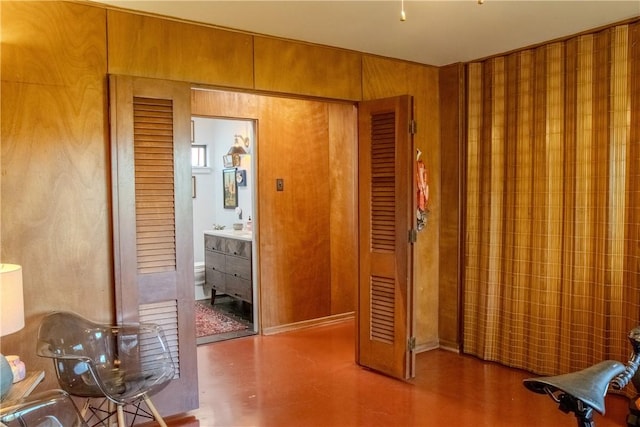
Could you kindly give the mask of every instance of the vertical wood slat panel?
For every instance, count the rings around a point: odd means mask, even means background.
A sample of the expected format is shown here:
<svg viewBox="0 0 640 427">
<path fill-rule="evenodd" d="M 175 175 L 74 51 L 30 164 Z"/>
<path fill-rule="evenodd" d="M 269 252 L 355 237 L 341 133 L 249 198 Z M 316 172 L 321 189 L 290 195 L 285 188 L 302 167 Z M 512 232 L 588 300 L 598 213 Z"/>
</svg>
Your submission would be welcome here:
<svg viewBox="0 0 640 427">
<path fill-rule="evenodd" d="M 487 218 L 488 222 L 485 239 L 487 251 L 487 282 L 494 286 L 495 291 L 487 295 L 486 302 L 486 310 L 490 312 L 498 312 L 500 308 L 500 302 L 503 297 L 504 288 L 500 273 L 503 268 L 503 235 L 502 231 L 503 219 L 504 174 L 505 170 L 503 159 L 505 148 L 506 101 L 505 82 L 505 58 L 496 58 L 492 61 L 491 122 L 491 137 L 485 150 L 488 169 L 485 182 L 488 190 Z M 494 353 L 498 350 L 498 328 L 493 324 L 487 323 L 485 331 L 486 351 Z"/>
<path fill-rule="evenodd" d="M 575 259 L 574 249 L 576 245 L 575 237 L 577 224 L 575 218 L 577 202 L 576 197 L 576 179 L 566 179 L 564 185 L 564 191 L 563 198 L 564 210 L 562 228 L 563 232 L 562 243 L 562 256 L 563 268 L 562 279 L 567 293 L 571 295 L 576 293 L 573 289 L 576 285 L 574 273 Z M 566 177 L 575 177 L 577 173 L 578 156 L 576 131 L 578 116 L 577 108 L 566 108 L 564 112 L 565 122 L 564 146 L 565 158 L 564 171 Z M 565 106 L 577 106 L 578 90 L 578 39 L 571 39 L 565 45 Z M 573 302 L 570 307 L 565 307 L 565 312 L 559 323 L 559 364 L 564 367 L 572 365 L 574 357 L 572 351 L 576 342 L 574 331 L 574 323 L 575 311 Z"/>
<path fill-rule="evenodd" d="M 479 245 L 479 230 L 480 182 L 479 176 L 480 170 L 479 157 L 482 122 L 482 64 L 473 63 L 468 66 L 468 96 L 467 118 L 468 122 L 467 141 L 467 158 L 466 185 L 467 193 L 466 197 L 465 236 L 465 276 L 464 293 L 463 340 L 465 350 L 478 354 L 482 354 L 481 341 L 476 333 L 480 328 L 480 323 L 482 319 L 480 300 L 480 290 Z M 474 325 L 478 325 L 477 329 Z"/>
<path fill-rule="evenodd" d="M 549 302 L 549 289 L 545 274 L 546 267 L 544 246 L 546 241 L 545 228 L 547 220 L 547 202 L 546 197 L 548 183 L 547 178 L 548 168 L 546 151 L 547 141 L 546 129 L 547 107 L 547 87 L 546 72 L 547 50 L 546 46 L 541 46 L 533 51 L 533 62 L 532 125 L 531 144 L 530 151 L 532 168 L 531 173 L 531 190 L 528 194 L 527 205 L 531 212 L 530 227 L 529 231 L 531 242 L 525 259 L 530 265 L 530 291 L 529 296 L 532 302 L 532 314 L 529 320 L 531 329 L 530 350 L 545 347 L 549 338 L 546 312 Z M 533 352 L 534 359 L 531 363 L 543 364 L 545 356 L 537 352 Z"/>
<path fill-rule="evenodd" d="M 506 69 L 505 89 L 506 93 L 505 108 L 505 131 L 507 141 L 517 141 L 517 120 L 521 114 L 516 101 L 519 88 L 518 73 L 520 59 L 518 53 L 507 56 L 505 65 Z M 509 286 L 510 283 L 514 283 L 517 276 L 514 267 L 515 231 L 516 221 L 507 217 L 503 229 L 505 246 L 504 253 L 504 267 L 501 273 L 501 281 L 504 285 L 504 297 L 510 300 L 518 300 L 520 289 L 516 286 Z M 503 304 L 504 314 L 515 327 L 508 329 L 503 328 L 498 331 L 500 342 L 509 343 L 508 347 L 521 346 L 526 342 L 519 339 L 523 334 L 522 328 L 524 324 L 518 312 Z M 516 168 L 505 168 L 505 192 L 504 199 L 505 209 L 516 209 L 515 201 L 517 196 L 516 185 Z M 518 157 L 517 144 L 505 144 L 505 157 L 508 164 L 516 164 Z M 511 359 L 511 352 L 504 352 L 504 346 L 499 346 L 497 350 L 505 360 Z M 512 352 L 518 354 L 522 352 Z"/>
<path fill-rule="evenodd" d="M 630 172 L 638 162 L 637 128 L 632 119 L 638 117 L 637 84 L 631 76 L 637 68 L 638 49 L 634 44 L 638 24 L 620 26 L 508 55 L 504 68 L 499 57 L 469 66 L 466 239 L 464 326 L 464 350 L 484 358 L 543 373 L 557 373 L 582 368 L 605 358 L 624 359 L 628 351 L 625 334 L 636 324 L 640 293 L 638 281 L 638 172 Z"/>
<path fill-rule="evenodd" d="M 136 210 L 136 240 L 138 260 L 138 272 L 142 274 L 176 270 L 175 210 L 174 205 L 173 112 L 171 100 L 134 97 L 134 147 Z"/>
<path fill-rule="evenodd" d="M 626 178 L 637 163 L 627 163 L 630 158 L 630 112 L 629 35 L 628 26 L 620 26 L 612 29 L 611 35 L 610 64 L 611 81 L 610 86 L 610 119 L 609 174 L 609 202 L 606 208 L 608 213 L 607 226 L 607 249 L 606 269 L 608 277 L 604 278 L 608 286 L 608 292 L 606 296 L 608 303 L 605 330 L 621 330 L 625 328 L 624 315 L 624 289 L 625 231 L 627 227 L 625 220 L 626 196 L 628 192 Z M 614 348 L 624 347 L 626 337 L 615 335 L 608 345 Z"/>
<path fill-rule="evenodd" d="M 627 227 L 625 234 L 625 253 L 624 280 L 627 285 L 624 290 L 624 300 L 630 302 L 625 308 L 625 317 L 636 316 L 640 309 L 640 167 L 628 168 L 627 185 L 625 223 Z M 629 165 L 640 165 L 640 78 L 631 78 L 629 90 L 630 102 Z M 630 25 L 629 32 L 629 72 L 631 76 L 640 76 L 640 22 Z"/>
<path fill-rule="evenodd" d="M 535 56 L 533 51 L 525 51 L 518 54 L 519 62 L 517 79 L 518 89 L 516 96 L 518 116 L 516 123 L 516 161 L 514 169 L 515 181 L 515 210 L 513 215 L 514 227 L 513 271 L 515 275 L 513 285 L 517 291 L 515 295 L 514 318 L 518 319 L 519 332 L 514 338 L 520 342 L 514 348 L 519 348 L 521 352 L 510 356 L 515 364 L 517 360 L 524 365 L 526 354 L 530 353 L 533 341 L 528 339 L 530 332 L 530 316 L 525 309 L 525 305 L 532 299 L 529 278 L 531 274 L 532 264 L 525 261 L 530 257 L 529 251 L 532 245 L 532 232 L 533 212 L 531 208 L 532 196 L 535 183 L 533 177 L 534 172 L 533 153 L 535 126 Z"/>
<path fill-rule="evenodd" d="M 608 205 L 611 194 L 609 187 L 610 181 L 610 167 L 609 148 L 612 143 L 610 136 L 610 128 L 611 42 L 611 31 L 607 30 L 594 35 L 593 68 L 594 75 L 593 88 L 594 103 L 593 120 L 592 172 L 593 192 L 592 207 L 594 211 L 593 235 L 595 247 L 591 257 L 592 275 L 592 282 L 599 285 L 592 286 L 591 309 L 591 318 L 589 322 L 596 336 L 604 336 L 607 331 L 608 306 L 607 301 L 609 290 L 611 285 L 608 279 L 607 262 L 609 255 L 607 244 L 607 230 L 610 226 Z M 605 340 L 597 340 L 593 345 L 595 357 L 601 360 L 606 358 L 606 348 L 607 344 Z"/>
<path fill-rule="evenodd" d="M 565 101 L 564 97 L 565 51 L 562 43 L 555 43 L 547 47 L 545 66 L 546 87 L 545 114 L 544 121 L 547 137 L 544 152 L 547 164 L 545 179 L 546 185 L 545 192 L 539 196 L 544 199 L 545 212 L 544 223 L 542 227 L 544 239 L 542 244 L 540 261 L 545 267 L 542 277 L 546 284 L 546 301 L 544 313 L 544 319 L 555 319 L 552 323 L 555 331 L 559 332 L 560 319 L 562 315 L 561 301 L 562 277 L 562 217 L 564 210 L 563 202 L 565 177 L 564 172 L 564 119 Z M 558 354 L 559 339 L 546 339 L 543 343 L 552 357 L 545 356 L 541 362 L 549 366 L 549 369 L 555 371 L 559 369 L 559 359 L 554 355 Z"/>
</svg>

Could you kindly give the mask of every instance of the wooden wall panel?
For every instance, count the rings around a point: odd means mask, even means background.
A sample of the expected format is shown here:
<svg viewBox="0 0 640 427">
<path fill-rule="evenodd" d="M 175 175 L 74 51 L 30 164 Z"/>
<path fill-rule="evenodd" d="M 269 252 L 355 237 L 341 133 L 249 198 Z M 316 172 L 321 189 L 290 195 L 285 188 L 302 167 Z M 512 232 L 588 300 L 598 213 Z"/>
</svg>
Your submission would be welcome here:
<svg viewBox="0 0 640 427">
<path fill-rule="evenodd" d="M 328 104 L 329 120 L 329 158 L 330 214 L 331 282 L 331 314 L 338 314 L 354 311 L 356 307 L 356 301 L 358 278 L 358 254 L 357 181 L 357 110 L 354 105 L 342 104 Z"/>
<path fill-rule="evenodd" d="M 30 370 L 46 369 L 44 389 L 57 386 L 52 363 L 34 355 L 35 338 L 41 317 L 52 310 L 72 310 L 97 320 L 112 321 L 113 286 L 108 177 L 108 148 L 106 136 L 106 44 L 105 11 L 100 8 L 65 2 L 2 2 L 1 7 L 2 72 L 1 99 L 1 166 L 2 173 L 0 197 L 1 213 L 1 261 L 22 264 L 26 323 L 24 329 L 2 339 L 2 351 L 21 355 Z"/>
<path fill-rule="evenodd" d="M 175 80 L 196 83 L 205 83 L 238 88 L 253 88 L 253 37 L 249 35 L 152 17 L 110 10 L 108 16 L 109 73 Z"/>
<path fill-rule="evenodd" d="M 441 220 L 439 247 L 440 260 L 439 291 L 439 339 L 442 346 L 457 349 L 460 343 L 459 330 L 460 267 L 460 227 L 461 189 L 462 183 L 460 162 L 463 152 L 462 143 L 463 139 L 464 91 L 464 69 L 462 64 L 454 64 L 440 69 L 440 109 L 441 139 L 447 143 L 441 145 L 441 207 L 443 214 Z"/>
<path fill-rule="evenodd" d="M 363 99 L 375 99 L 408 94 L 414 96 L 414 117 L 417 122 L 417 132 L 414 138 L 415 146 L 423 152 L 422 157 L 429 171 L 430 187 L 430 212 L 425 229 L 419 233 L 415 249 L 414 267 L 415 275 L 415 298 L 414 311 L 416 327 L 415 333 L 418 349 L 435 348 L 438 344 L 438 331 L 439 253 L 438 248 L 440 213 L 440 183 L 439 179 L 440 167 L 440 142 L 438 92 L 438 68 L 419 65 L 397 60 L 365 55 L 363 59 Z"/>
<path fill-rule="evenodd" d="M 260 240 L 259 244 L 262 322 L 264 328 L 327 316 L 331 309 L 330 279 L 330 193 L 327 179 L 329 175 L 329 155 L 327 125 L 327 107 L 325 103 L 270 97 L 262 97 L 260 101 L 259 131 L 260 135 L 258 165 L 260 175 L 258 185 L 258 199 Z M 276 178 L 284 179 L 284 191 L 276 191 Z"/>
<path fill-rule="evenodd" d="M 360 100 L 362 95 L 361 84 L 361 54 L 355 52 L 264 37 L 255 36 L 254 40 L 255 50 L 255 89 L 261 90 L 346 100 Z"/>
<path fill-rule="evenodd" d="M 307 320 L 354 311 L 357 275 L 356 200 L 356 152 L 357 148 L 355 107 L 351 104 L 308 101 L 222 91 L 192 90 L 192 111 L 194 115 L 258 119 L 258 165 L 256 173 L 258 189 L 257 219 L 260 287 L 262 328 L 271 328 Z M 285 180 L 285 191 L 275 192 L 275 180 L 278 176 Z"/>
<path fill-rule="evenodd" d="M 408 82 L 407 67 L 407 63 L 403 61 L 367 55 L 363 55 L 362 65 L 363 93 L 362 100 L 369 100 L 407 94 L 410 92 Z"/>
<path fill-rule="evenodd" d="M 63 85 L 70 86 L 76 84 L 78 79 L 85 79 L 88 74 L 103 74 L 105 70 L 105 50 L 104 35 L 105 29 L 103 9 L 88 6 L 82 7 L 65 2 L 58 2 L 54 5 L 39 1 L 21 2 L 3 2 L 5 15 L 2 19 L 2 53 L 1 80 L 39 84 Z M 71 24 L 67 25 L 67 19 Z"/>
<path fill-rule="evenodd" d="M 16 353 L 32 354 L 29 341 L 20 338 L 33 335 L 41 312 L 59 308 L 79 311 L 99 320 L 111 320 L 114 305 L 110 213 L 106 77 L 108 73 L 187 81 L 197 85 L 271 91 L 286 95 L 361 100 L 365 84 L 371 98 L 430 90 L 430 76 L 414 84 L 414 73 L 432 69 L 400 61 L 369 57 L 367 71 L 363 74 L 361 53 L 257 36 L 254 65 L 254 36 L 103 8 L 76 2 L 0 2 L 2 25 L 2 261 L 20 262 L 25 268 L 27 329 L 3 339 L 3 345 L 17 345 Z M 353 217 L 348 217 L 356 193 L 349 190 L 355 172 L 355 134 L 352 105 L 305 102 L 300 110 L 282 98 L 271 98 L 262 105 L 260 96 L 236 92 L 225 104 L 194 91 L 193 114 L 258 118 L 261 141 L 266 134 L 261 150 L 267 153 L 259 168 L 268 198 L 259 205 L 273 213 L 268 232 L 279 235 L 286 243 L 264 258 L 270 278 L 279 278 L 264 304 L 274 310 L 266 313 L 264 328 L 354 310 L 354 290 L 344 284 L 350 281 L 353 266 L 349 260 Z M 285 177 L 285 191 L 276 195 L 274 177 Z M 426 99 L 416 103 L 419 110 L 430 108 Z M 45 362 L 26 358 L 34 369 Z M 281 73 L 283 63 L 288 65 L 288 73 Z M 304 260 L 304 264 L 294 264 L 293 259 Z"/>
<path fill-rule="evenodd" d="M 191 91 L 191 111 L 193 115 L 220 117 L 258 119 L 259 116 L 259 96 L 253 94 L 238 92 L 233 92 L 201 89 L 195 89 Z"/>
<path fill-rule="evenodd" d="M 438 335 L 439 279 L 439 252 L 438 245 L 440 237 L 441 206 L 440 175 L 441 170 L 440 155 L 440 116 L 439 111 L 438 68 L 408 63 L 406 67 L 409 91 L 414 97 L 414 118 L 417 123 L 417 131 L 414 140 L 417 149 L 421 151 L 421 158 L 427 167 L 429 184 L 429 197 L 427 222 L 424 229 L 419 233 L 415 248 L 415 254 L 416 326 L 416 340 L 423 350 L 438 347 Z"/>
</svg>

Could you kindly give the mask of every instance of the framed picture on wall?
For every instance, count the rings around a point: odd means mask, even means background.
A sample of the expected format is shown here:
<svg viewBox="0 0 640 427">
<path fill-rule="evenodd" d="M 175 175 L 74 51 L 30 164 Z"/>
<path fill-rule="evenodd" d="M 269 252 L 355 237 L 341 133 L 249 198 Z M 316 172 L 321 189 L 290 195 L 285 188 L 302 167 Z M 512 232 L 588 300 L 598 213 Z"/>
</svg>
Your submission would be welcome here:
<svg viewBox="0 0 640 427">
<path fill-rule="evenodd" d="M 246 179 L 246 170 L 241 169 L 237 169 L 236 173 L 236 177 L 237 185 L 240 186 L 247 186 Z"/>
<path fill-rule="evenodd" d="M 232 209 L 238 207 L 238 197 L 236 175 L 236 169 L 235 168 L 231 169 L 223 169 L 223 207 L 226 209 Z"/>
</svg>

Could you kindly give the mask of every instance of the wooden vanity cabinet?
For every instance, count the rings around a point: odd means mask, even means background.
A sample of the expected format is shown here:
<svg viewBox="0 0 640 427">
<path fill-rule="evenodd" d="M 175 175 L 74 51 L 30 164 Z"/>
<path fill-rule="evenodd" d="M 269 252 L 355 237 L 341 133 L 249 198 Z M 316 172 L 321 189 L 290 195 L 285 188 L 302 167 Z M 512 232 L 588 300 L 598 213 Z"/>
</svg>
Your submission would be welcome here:
<svg viewBox="0 0 640 427">
<path fill-rule="evenodd" d="M 213 304 L 217 294 L 225 294 L 248 303 L 252 303 L 252 265 L 251 260 L 252 242 L 244 240 L 205 234 L 205 290 L 211 290 L 211 304 Z"/>
</svg>

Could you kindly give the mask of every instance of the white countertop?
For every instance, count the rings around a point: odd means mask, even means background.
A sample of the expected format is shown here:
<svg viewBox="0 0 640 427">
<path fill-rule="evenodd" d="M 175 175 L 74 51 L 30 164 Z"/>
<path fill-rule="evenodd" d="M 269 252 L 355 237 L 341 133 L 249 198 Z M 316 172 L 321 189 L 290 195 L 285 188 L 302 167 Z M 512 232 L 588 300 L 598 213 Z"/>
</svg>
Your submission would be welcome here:
<svg viewBox="0 0 640 427">
<path fill-rule="evenodd" d="M 247 241 L 252 241 L 252 231 L 241 230 L 237 231 L 232 229 L 225 229 L 221 230 L 205 230 L 204 233 L 205 234 L 227 238 L 232 238 Z"/>
</svg>

